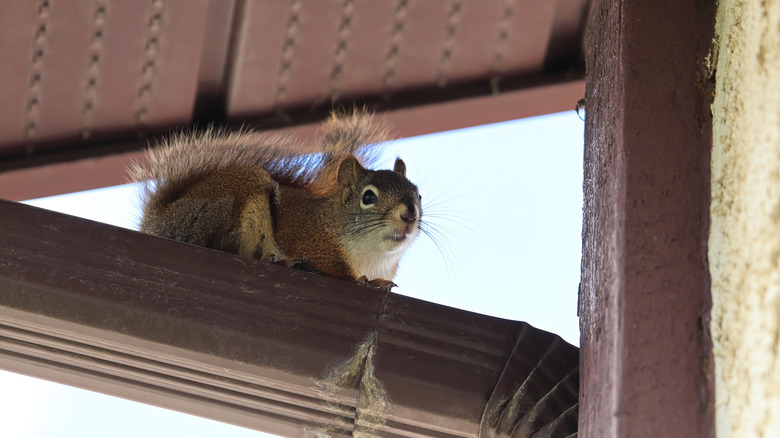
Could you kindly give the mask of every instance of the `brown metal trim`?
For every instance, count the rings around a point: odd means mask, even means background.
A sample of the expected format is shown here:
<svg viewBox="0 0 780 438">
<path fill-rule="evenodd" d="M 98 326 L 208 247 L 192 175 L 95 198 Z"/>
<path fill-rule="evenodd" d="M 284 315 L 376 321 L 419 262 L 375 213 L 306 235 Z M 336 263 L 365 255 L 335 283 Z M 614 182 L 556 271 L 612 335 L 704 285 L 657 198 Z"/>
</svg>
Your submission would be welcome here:
<svg viewBox="0 0 780 438">
<path fill-rule="evenodd" d="M 228 67 L 231 61 L 233 40 L 235 36 L 234 23 L 240 21 L 241 9 L 236 5 L 243 2 L 235 0 L 222 0 L 218 2 L 208 2 L 207 21 L 204 29 L 203 48 L 200 58 L 196 98 L 193 112 L 194 120 L 219 120 L 225 117 L 225 96 L 227 92 L 229 77 Z"/>
<path fill-rule="evenodd" d="M 545 70 L 549 72 L 564 71 L 571 69 L 584 71 L 583 42 L 584 31 L 592 8 L 595 2 L 590 0 L 583 1 L 577 0 L 557 0 L 552 28 L 553 30 L 550 36 L 547 53 L 545 59 Z"/>
<path fill-rule="evenodd" d="M 388 111 L 385 117 L 399 137 L 406 137 L 546 114 L 573 109 L 576 103 L 584 94 L 584 80 L 569 80 L 494 95 L 474 94 L 457 100 L 415 105 Z M 0 198 L 17 201 L 126 183 L 126 167 L 132 160 L 140 158 L 140 151 L 147 143 L 146 139 L 104 147 L 96 147 L 90 150 L 5 162 L 0 167 Z M 288 128 L 304 138 L 312 138 L 320 119 L 327 114 L 323 112 L 308 120 L 308 124 Z M 268 128 L 279 128 L 278 124 L 269 124 Z"/>
<path fill-rule="evenodd" d="M 578 387 L 578 350 L 557 337 L 523 323 L 498 319 L 374 290 L 316 275 L 5 201 L 0 201 L 0 228 L 4 230 L 0 264 L 0 368 L 287 436 L 321 433 L 330 436 L 348 436 L 357 431 L 385 436 L 506 436 L 515 431 L 536 431 L 538 436 L 567 436 L 576 431 Z"/>
</svg>

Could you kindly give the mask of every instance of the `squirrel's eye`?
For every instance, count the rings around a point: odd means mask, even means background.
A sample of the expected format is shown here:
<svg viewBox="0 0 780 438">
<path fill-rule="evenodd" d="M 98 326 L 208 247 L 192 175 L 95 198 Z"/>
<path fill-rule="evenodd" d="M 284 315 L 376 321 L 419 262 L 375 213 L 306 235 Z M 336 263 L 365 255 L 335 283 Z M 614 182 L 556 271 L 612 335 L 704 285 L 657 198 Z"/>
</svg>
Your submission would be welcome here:
<svg viewBox="0 0 780 438">
<path fill-rule="evenodd" d="M 418 202 L 420 202 L 421 204 L 422 196 L 420 195 L 418 195 Z"/>
<path fill-rule="evenodd" d="M 367 206 L 375 204 L 378 200 L 377 196 L 376 195 L 373 191 L 369 189 L 364 192 L 361 201 L 362 206 Z"/>
</svg>

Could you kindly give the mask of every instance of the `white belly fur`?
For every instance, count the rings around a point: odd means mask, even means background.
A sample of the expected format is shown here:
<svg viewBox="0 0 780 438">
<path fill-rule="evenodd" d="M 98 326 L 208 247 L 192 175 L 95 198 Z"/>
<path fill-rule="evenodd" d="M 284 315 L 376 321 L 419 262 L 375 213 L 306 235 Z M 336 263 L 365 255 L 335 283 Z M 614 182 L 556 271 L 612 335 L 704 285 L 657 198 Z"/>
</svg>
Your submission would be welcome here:
<svg viewBox="0 0 780 438">
<path fill-rule="evenodd" d="M 372 244 L 356 244 L 347 242 L 344 246 L 346 251 L 350 266 L 353 270 L 357 278 L 364 276 L 369 280 L 380 279 L 391 280 L 395 274 L 401 257 L 405 251 L 411 244 L 416 236 L 408 236 L 406 240 L 400 243 L 389 241 L 380 242 Z"/>
</svg>

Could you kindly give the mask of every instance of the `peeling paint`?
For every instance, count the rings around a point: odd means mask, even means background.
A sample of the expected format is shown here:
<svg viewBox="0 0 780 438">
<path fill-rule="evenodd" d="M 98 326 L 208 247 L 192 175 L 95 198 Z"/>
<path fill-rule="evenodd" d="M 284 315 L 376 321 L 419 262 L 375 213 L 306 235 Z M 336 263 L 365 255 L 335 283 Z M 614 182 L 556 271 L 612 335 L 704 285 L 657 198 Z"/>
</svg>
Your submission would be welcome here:
<svg viewBox="0 0 780 438">
<path fill-rule="evenodd" d="M 357 406 L 352 437 L 373 437 L 381 435 L 380 431 L 386 425 L 385 410 L 389 404 L 387 395 L 381 383 L 374 374 L 375 368 L 376 333 L 372 333 L 359 345 L 354 355 L 348 360 L 334 368 L 320 384 L 325 390 L 333 395 L 346 388 L 358 389 Z M 334 428 L 320 427 L 310 427 L 305 429 L 304 437 L 318 438 L 333 436 Z"/>
</svg>

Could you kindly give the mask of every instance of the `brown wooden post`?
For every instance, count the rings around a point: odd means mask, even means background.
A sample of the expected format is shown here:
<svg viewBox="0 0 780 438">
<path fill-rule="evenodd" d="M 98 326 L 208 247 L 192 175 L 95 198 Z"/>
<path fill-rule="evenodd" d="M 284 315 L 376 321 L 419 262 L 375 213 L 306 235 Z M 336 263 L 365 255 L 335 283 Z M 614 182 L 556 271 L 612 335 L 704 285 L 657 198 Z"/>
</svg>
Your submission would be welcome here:
<svg viewBox="0 0 780 438">
<path fill-rule="evenodd" d="M 709 162 L 712 140 L 710 105 L 712 99 L 710 78 L 705 66 L 714 28 L 714 2 L 687 0 L 600 1 L 595 7 L 588 30 L 587 55 L 585 159 L 582 283 L 580 296 L 581 348 L 580 437 L 711 437 L 713 392 L 709 312 L 711 301 L 706 256 L 709 196 Z"/>
</svg>

